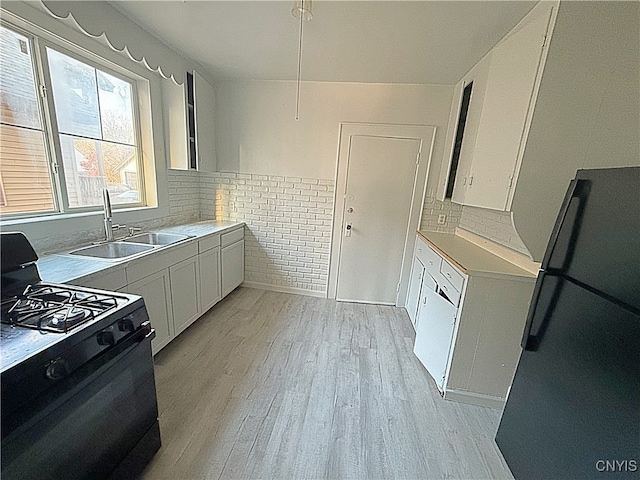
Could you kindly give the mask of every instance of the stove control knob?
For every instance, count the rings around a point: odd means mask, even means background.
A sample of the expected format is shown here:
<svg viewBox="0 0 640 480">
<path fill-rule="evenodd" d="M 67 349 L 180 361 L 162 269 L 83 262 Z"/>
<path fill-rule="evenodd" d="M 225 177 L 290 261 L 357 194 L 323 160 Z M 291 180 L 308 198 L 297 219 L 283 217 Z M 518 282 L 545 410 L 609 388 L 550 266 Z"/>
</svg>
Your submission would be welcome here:
<svg viewBox="0 0 640 480">
<path fill-rule="evenodd" d="M 68 365 L 64 359 L 58 358 L 53 360 L 46 368 L 45 374 L 47 378 L 51 380 L 58 380 L 63 378 L 67 376 L 69 372 Z"/>
<path fill-rule="evenodd" d="M 102 331 L 97 334 L 97 341 L 99 345 L 108 346 L 113 346 L 115 343 L 115 339 L 113 333 L 109 331 Z"/>
<path fill-rule="evenodd" d="M 119 331 L 126 332 L 133 332 L 134 330 L 134 326 L 131 318 L 129 317 L 125 317 L 119 321 L 118 322 L 118 327 Z"/>
</svg>

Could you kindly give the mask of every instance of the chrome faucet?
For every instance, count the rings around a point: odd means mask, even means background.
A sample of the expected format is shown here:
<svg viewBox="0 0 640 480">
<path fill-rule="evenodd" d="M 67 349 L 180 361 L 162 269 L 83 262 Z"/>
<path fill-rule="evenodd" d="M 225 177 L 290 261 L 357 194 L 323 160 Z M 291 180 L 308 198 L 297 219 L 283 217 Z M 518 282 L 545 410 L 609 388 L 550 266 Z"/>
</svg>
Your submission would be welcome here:
<svg viewBox="0 0 640 480">
<path fill-rule="evenodd" d="M 126 225 L 113 224 L 112 217 L 112 211 L 109 192 L 107 188 L 103 188 L 103 193 L 104 215 L 103 225 L 104 223 L 105 237 L 107 242 L 114 240 L 114 232 L 122 228 L 126 228 Z"/>
<path fill-rule="evenodd" d="M 110 198 L 108 189 L 104 187 L 103 192 L 104 216 L 104 221 L 103 219 L 106 241 L 113 241 L 113 235 L 112 212 Z"/>
</svg>

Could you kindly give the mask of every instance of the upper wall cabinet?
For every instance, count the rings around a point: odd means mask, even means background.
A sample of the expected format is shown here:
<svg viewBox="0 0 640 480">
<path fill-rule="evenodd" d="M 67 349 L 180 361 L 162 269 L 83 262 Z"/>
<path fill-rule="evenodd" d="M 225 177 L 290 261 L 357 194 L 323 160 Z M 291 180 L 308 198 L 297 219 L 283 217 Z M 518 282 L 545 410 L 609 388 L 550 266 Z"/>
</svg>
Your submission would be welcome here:
<svg viewBox="0 0 640 480">
<path fill-rule="evenodd" d="M 177 85 L 169 81 L 163 83 L 163 96 L 164 104 L 168 110 L 165 114 L 165 135 L 170 161 L 170 168 L 182 170 L 194 169 L 211 172 L 216 171 L 215 134 L 215 100 L 213 87 L 197 72 L 193 71 L 186 74 L 184 85 Z"/>
<path fill-rule="evenodd" d="M 557 5 L 544 2 L 539 4 L 459 82 L 456 88 L 456 100 L 452 106 L 444 160 L 438 191 L 439 199 L 451 198 L 454 203 L 506 211 L 510 209 L 514 187 L 520 167 L 525 143 L 545 60 L 552 17 Z"/>
</svg>

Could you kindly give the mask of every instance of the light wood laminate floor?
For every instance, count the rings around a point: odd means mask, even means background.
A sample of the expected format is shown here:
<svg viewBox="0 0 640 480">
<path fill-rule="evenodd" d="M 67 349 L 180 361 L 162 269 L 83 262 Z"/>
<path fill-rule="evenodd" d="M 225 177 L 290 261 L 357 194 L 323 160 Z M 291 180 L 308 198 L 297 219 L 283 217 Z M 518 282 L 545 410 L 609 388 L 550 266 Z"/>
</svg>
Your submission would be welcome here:
<svg viewBox="0 0 640 480">
<path fill-rule="evenodd" d="M 500 411 L 442 400 L 432 380 L 412 352 L 414 332 L 404 308 L 358 304 L 239 287 L 156 356 L 156 376 L 162 440 L 162 447 L 144 472 L 144 479 L 304 479 L 309 478 L 354 479 L 433 479 L 452 478 L 495 479 L 512 478 L 493 440 L 500 416 Z"/>
</svg>

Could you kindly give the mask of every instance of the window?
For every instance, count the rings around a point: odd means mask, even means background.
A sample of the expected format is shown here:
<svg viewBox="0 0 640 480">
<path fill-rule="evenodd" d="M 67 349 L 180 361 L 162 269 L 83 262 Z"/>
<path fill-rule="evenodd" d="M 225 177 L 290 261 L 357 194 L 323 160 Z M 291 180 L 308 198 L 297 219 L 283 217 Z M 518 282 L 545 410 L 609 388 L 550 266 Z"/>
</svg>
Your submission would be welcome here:
<svg viewBox="0 0 640 480">
<path fill-rule="evenodd" d="M 108 188 L 113 204 L 135 206 L 145 204 L 137 104 L 136 81 L 91 60 L 73 54 L 43 40 L 3 25 L 0 29 L 0 97 L 1 101 L 0 134 L 0 174 L 2 178 L 3 192 L 0 213 L 21 215 L 92 210 L 102 205 L 102 189 Z"/>
</svg>

